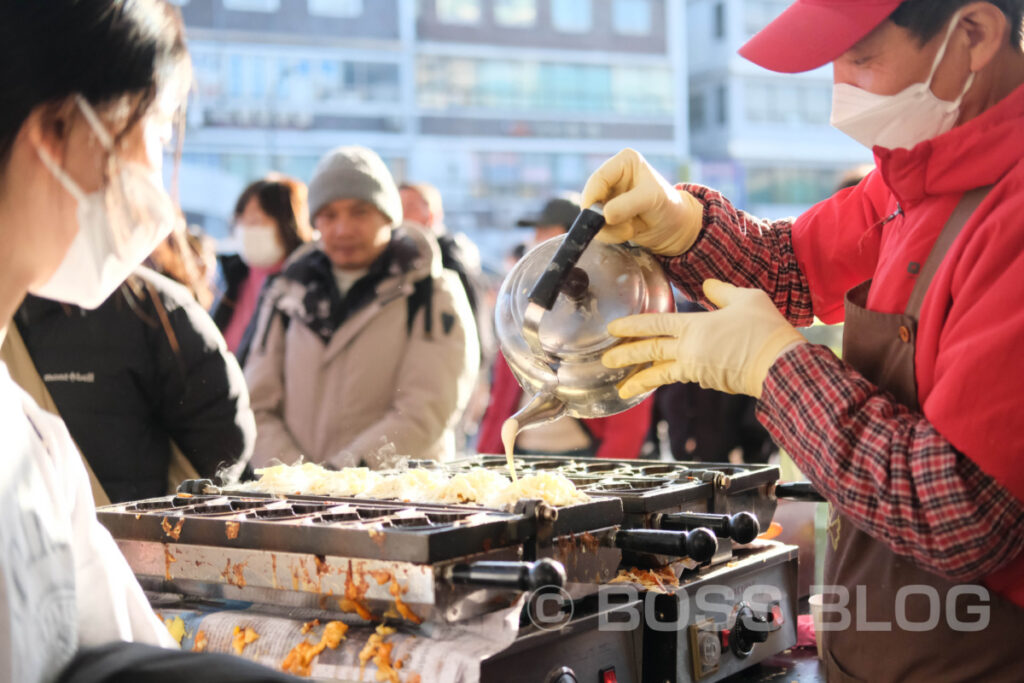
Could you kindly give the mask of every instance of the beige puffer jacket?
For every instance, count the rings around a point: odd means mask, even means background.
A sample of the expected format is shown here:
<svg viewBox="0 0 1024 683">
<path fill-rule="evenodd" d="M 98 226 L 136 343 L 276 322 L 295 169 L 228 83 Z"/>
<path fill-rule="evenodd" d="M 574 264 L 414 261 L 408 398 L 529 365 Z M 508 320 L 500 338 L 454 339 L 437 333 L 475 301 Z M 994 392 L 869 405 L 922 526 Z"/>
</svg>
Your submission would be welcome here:
<svg viewBox="0 0 1024 683">
<path fill-rule="evenodd" d="M 253 343 L 245 371 L 257 424 L 257 439 L 251 463 L 257 468 L 277 460 L 290 464 L 303 455 L 306 460 L 341 467 L 365 464 L 377 468 L 390 465 L 396 456 L 436 459 L 452 457 L 455 445 L 452 429 L 465 407 L 477 374 L 479 350 L 473 315 L 457 275 L 442 268 L 439 248 L 434 238 L 421 232 L 397 228 L 391 239 L 401 241 L 407 254 L 412 246 L 419 254 L 401 267 L 397 266 L 377 285 L 375 300 L 350 315 L 326 342 L 301 321 L 306 286 L 281 274 L 269 287 L 260 306 Z M 417 312 L 411 330 L 407 330 L 408 301 L 416 282 L 428 277 L 433 279 L 432 305 Z M 426 332 L 425 314 L 431 312 L 430 332 Z"/>
</svg>

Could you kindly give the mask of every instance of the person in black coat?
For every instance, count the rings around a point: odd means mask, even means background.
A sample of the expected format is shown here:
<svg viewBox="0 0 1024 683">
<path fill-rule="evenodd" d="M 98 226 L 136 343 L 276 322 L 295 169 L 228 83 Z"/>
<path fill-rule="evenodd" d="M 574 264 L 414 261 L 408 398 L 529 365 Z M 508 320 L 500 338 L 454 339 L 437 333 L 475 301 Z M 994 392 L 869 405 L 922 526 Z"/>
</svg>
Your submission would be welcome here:
<svg viewBox="0 0 1024 683">
<path fill-rule="evenodd" d="M 212 320 L 185 287 L 142 266 L 98 308 L 91 311 L 29 295 L 18 310 L 14 319 L 37 369 L 70 432 L 113 503 L 162 495 L 167 491 L 172 439 L 202 477 L 238 480 L 251 456 L 256 428 L 243 375 Z"/>
</svg>

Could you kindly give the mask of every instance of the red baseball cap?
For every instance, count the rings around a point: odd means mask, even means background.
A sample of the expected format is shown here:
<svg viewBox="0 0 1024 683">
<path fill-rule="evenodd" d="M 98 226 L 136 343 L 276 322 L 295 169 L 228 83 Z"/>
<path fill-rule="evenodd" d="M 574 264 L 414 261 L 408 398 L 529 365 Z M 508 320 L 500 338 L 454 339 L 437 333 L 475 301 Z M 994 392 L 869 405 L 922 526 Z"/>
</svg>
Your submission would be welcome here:
<svg viewBox="0 0 1024 683">
<path fill-rule="evenodd" d="M 811 70 L 834 61 L 888 18 L 903 0 L 798 0 L 739 49 L 739 54 L 758 65 L 776 72 L 793 73 Z"/>
</svg>

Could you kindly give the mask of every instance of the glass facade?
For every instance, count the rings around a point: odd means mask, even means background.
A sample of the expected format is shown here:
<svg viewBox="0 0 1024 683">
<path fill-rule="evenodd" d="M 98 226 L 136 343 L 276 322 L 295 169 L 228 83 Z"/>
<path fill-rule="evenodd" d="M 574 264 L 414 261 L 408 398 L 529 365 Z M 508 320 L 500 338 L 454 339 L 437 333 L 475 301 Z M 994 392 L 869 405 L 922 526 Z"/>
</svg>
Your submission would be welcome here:
<svg viewBox="0 0 1024 683">
<path fill-rule="evenodd" d="M 592 9 L 592 0 L 551 0 L 551 19 L 553 27 L 558 31 L 569 33 L 585 33 L 591 30 L 593 24 Z"/>
<path fill-rule="evenodd" d="M 651 33 L 652 27 L 652 8 L 649 0 L 612 0 L 612 21 L 614 30 L 618 33 L 625 35 L 647 35 Z"/>
<path fill-rule="evenodd" d="M 475 24 L 481 21 L 481 0 L 435 0 L 436 15 L 439 22 L 453 24 Z"/>
<path fill-rule="evenodd" d="M 529 61 L 489 60 L 442 56 L 424 56 L 418 60 L 417 83 L 419 105 L 425 109 L 442 110 L 473 108 L 530 111 L 580 112 L 616 115 L 671 115 L 673 103 L 673 87 L 670 69 L 659 67 L 634 67 Z"/>
<path fill-rule="evenodd" d="M 326 56 L 322 53 L 305 55 L 294 52 L 277 56 L 262 54 L 252 50 L 196 44 L 192 48 L 199 107 L 216 107 L 221 110 L 250 105 L 266 108 L 269 101 L 277 111 L 300 110 L 308 114 L 335 113 L 343 106 L 358 103 L 395 103 L 399 101 L 399 66 L 395 63 L 357 61 Z"/>
<path fill-rule="evenodd" d="M 837 171 L 833 168 L 826 169 L 814 168 L 759 167 L 754 166 L 746 168 L 746 199 L 748 203 L 765 204 L 811 205 L 832 194 L 837 181 Z"/>
<path fill-rule="evenodd" d="M 813 83 L 800 83 L 790 80 L 752 81 L 744 85 L 744 101 L 745 117 L 748 122 L 760 124 L 775 124 L 788 126 L 817 125 L 828 125 L 831 111 L 831 88 L 829 84 Z"/>
<path fill-rule="evenodd" d="M 499 25 L 516 28 L 527 28 L 535 25 L 537 21 L 537 0 L 493 0 L 494 21 Z"/>
<path fill-rule="evenodd" d="M 744 0 L 742 7 L 743 28 L 747 38 L 754 35 L 775 18 L 790 4 L 788 0 Z"/>
</svg>

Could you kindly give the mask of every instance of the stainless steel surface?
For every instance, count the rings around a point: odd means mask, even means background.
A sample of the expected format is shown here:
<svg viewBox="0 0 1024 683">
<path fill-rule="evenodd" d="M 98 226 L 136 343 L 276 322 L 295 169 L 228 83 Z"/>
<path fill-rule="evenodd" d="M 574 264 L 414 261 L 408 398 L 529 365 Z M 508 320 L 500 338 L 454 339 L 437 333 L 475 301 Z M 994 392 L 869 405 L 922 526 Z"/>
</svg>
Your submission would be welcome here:
<svg viewBox="0 0 1024 683">
<path fill-rule="evenodd" d="M 590 278 L 586 295 L 577 300 L 560 294 L 550 312 L 529 302 L 528 296 L 532 286 L 544 271 L 563 239 L 556 237 L 539 245 L 526 254 L 507 276 L 499 292 L 495 314 L 498 338 L 504 355 L 517 379 L 528 394 L 546 394 L 565 404 L 567 414 L 574 417 L 601 417 L 621 412 L 639 403 L 645 396 L 624 400 L 619 398 L 616 387 L 633 369 L 607 369 L 599 362 L 602 353 L 621 341 L 607 333 L 607 323 L 622 316 L 640 313 L 674 311 L 674 303 L 669 282 L 659 263 L 646 251 L 632 247 L 594 242 L 583 253 L 577 265 Z"/>
<path fill-rule="evenodd" d="M 654 611 L 659 623 L 647 626 L 644 635 L 644 681 L 658 682 L 669 680 L 681 683 L 714 683 L 750 667 L 795 645 L 797 620 L 796 590 L 798 549 L 794 546 L 759 541 L 759 549 L 746 549 L 730 562 L 703 571 L 673 595 L 657 595 Z M 776 630 L 767 633 L 766 641 L 753 644 L 748 655 L 737 648 L 738 616 L 743 608 L 751 608 L 760 615 L 769 611 L 772 602 L 776 602 L 781 620 Z"/>
<path fill-rule="evenodd" d="M 455 621 L 509 606 L 520 596 L 520 591 L 452 585 L 438 578 L 444 566 L 321 555 L 129 540 L 118 540 L 118 545 L 136 575 L 147 590 L 215 599 L 241 600 L 249 602 L 316 609 L 326 615 L 354 614 L 375 619 L 386 617 L 411 621 Z M 463 561 L 521 559 L 517 550 L 505 549 L 475 555 Z"/>
</svg>

